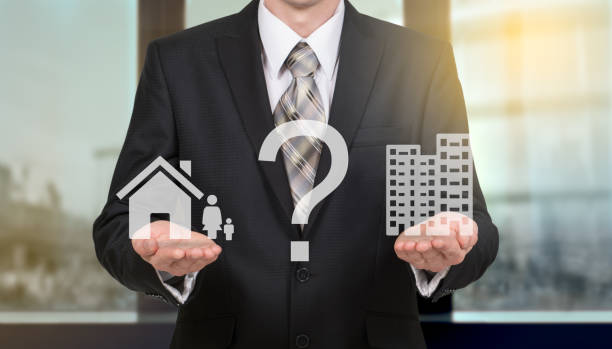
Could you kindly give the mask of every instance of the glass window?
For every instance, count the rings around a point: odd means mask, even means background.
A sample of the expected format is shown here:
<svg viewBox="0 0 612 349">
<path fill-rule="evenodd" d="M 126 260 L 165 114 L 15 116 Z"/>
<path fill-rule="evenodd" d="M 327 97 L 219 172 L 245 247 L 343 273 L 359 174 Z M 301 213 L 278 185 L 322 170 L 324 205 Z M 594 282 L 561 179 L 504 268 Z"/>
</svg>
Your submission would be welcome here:
<svg viewBox="0 0 612 349">
<path fill-rule="evenodd" d="M 495 2 L 480 0 L 453 0 L 452 5 L 452 38 L 459 72 L 467 104 L 473 150 L 480 181 L 491 213 L 500 230 L 500 250 L 496 261 L 480 281 L 455 294 L 454 307 L 459 311 L 457 319 L 475 319 L 470 312 L 531 310 L 580 311 L 612 309 L 612 268 L 610 207 L 610 88 L 612 80 L 610 49 L 612 42 L 610 18 L 612 12 L 610 3 L 605 1 L 532 1 Z M 508 313 L 495 319 L 512 319 Z"/>
<path fill-rule="evenodd" d="M 3 131 L 0 140 L 0 297 L 0 317 L 8 321 L 28 321 L 14 312 L 24 311 L 38 321 L 77 321 L 82 314 L 85 321 L 135 321 L 136 296 L 109 276 L 96 259 L 91 235 L 92 223 L 105 201 L 117 153 L 127 129 L 136 86 L 137 6 L 136 0 L 94 1 L 68 1 L 52 2 L 40 0 L 36 1 L 0 1 L 0 39 L 2 43 L 0 65 L 4 67 L 0 81 L 0 117 Z"/>
</svg>

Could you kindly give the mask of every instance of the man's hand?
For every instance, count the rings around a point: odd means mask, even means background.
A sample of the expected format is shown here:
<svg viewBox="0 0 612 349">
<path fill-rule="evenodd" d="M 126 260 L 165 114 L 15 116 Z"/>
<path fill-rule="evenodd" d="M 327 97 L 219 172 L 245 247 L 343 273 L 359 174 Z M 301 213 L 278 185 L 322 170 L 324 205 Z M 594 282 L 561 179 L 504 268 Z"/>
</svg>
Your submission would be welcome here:
<svg viewBox="0 0 612 349">
<path fill-rule="evenodd" d="M 170 222 L 166 221 L 157 221 L 150 224 L 151 230 L 151 239 L 132 239 L 132 245 L 134 249 L 142 258 L 153 266 L 157 270 L 164 271 L 176 276 L 182 276 L 189 273 L 198 271 L 216 260 L 220 254 L 222 249 L 215 242 L 204 235 L 197 232 L 191 232 L 191 239 L 169 239 L 170 231 Z"/>
<path fill-rule="evenodd" d="M 473 227 L 471 234 L 460 230 L 466 226 L 458 225 L 450 225 L 450 235 L 447 227 L 446 234 L 442 236 L 430 234 L 442 233 L 438 224 L 434 227 L 428 227 L 428 235 L 422 235 L 419 225 L 413 226 L 400 235 L 396 240 L 394 247 L 396 253 L 399 258 L 409 263 L 417 269 L 427 270 L 433 272 L 439 272 L 453 265 L 460 264 L 478 240 L 478 228 L 476 223 L 470 219 L 470 224 L 466 225 Z M 452 212 L 444 212 L 429 219 L 434 221 L 442 215 L 446 217 L 448 222 L 468 218 L 458 213 Z M 422 223 L 427 224 L 429 220 Z"/>
</svg>

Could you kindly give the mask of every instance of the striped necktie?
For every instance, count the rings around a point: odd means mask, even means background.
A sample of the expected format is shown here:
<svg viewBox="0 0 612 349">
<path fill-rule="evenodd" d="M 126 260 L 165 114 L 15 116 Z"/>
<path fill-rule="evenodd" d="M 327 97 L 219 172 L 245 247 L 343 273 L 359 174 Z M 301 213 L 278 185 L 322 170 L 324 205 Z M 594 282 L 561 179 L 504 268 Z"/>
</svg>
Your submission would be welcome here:
<svg viewBox="0 0 612 349">
<path fill-rule="evenodd" d="M 286 59 L 285 64 L 293 76 L 291 83 L 280 99 L 273 113 L 276 126 L 286 122 L 298 120 L 310 120 L 326 122 L 325 112 L 321 100 L 320 94 L 314 80 L 314 73 L 319 65 L 319 61 L 311 47 L 306 42 L 300 42 L 295 46 Z M 316 172 L 322 149 L 322 143 L 315 137 L 297 137 L 285 141 L 282 147 L 285 166 L 291 190 L 294 205 L 297 205 L 298 201 L 313 188 Z"/>
</svg>

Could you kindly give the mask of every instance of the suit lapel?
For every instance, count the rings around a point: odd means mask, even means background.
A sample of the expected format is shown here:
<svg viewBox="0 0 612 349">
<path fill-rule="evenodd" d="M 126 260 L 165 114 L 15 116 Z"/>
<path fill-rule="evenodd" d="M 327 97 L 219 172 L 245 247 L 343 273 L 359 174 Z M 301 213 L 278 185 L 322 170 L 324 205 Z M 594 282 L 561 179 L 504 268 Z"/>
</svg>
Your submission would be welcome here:
<svg viewBox="0 0 612 349">
<path fill-rule="evenodd" d="M 339 52 L 339 63 L 332 103 L 330 110 L 329 124 L 339 131 L 345 140 L 350 152 L 353 139 L 365 111 L 368 99 L 372 89 L 382 54 L 384 43 L 370 33 L 357 10 L 349 3 L 345 1 L 346 7 Z M 331 156 L 326 146 L 320 160 L 315 181 L 316 186 L 328 174 L 331 166 Z M 330 196 L 313 208 L 309 217 L 309 221 L 304 230 L 304 238 L 309 234 L 322 207 Z"/>
<path fill-rule="evenodd" d="M 253 1 L 241 12 L 236 25 L 236 32 L 217 38 L 217 45 L 220 61 L 231 89 L 234 101 L 257 158 L 262 144 L 268 133 L 274 129 L 272 112 L 270 107 L 261 59 L 261 43 L 259 38 L 257 22 L 257 1 Z M 293 209 L 293 205 L 281 151 L 278 151 L 276 162 L 259 162 L 264 176 L 281 205 L 283 211 L 289 222 Z"/>
</svg>

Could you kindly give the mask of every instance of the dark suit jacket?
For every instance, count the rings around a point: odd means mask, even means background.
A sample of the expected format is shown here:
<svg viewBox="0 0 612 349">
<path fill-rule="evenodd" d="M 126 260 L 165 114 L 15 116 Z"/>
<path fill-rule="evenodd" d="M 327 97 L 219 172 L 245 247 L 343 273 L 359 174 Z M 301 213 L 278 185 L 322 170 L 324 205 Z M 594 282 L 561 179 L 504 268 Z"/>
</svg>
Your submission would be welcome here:
<svg viewBox="0 0 612 349">
<path fill-rule="evenodd" d="M 421 144 L 424 153 L 434 153 L 436 133 L 467 132 L 466 111 L 450 45 L 409 30 L 360 14 L 347 2 L 339 55 L 339 68 L 329 121 L 343 136 L 349 148 L 349 168 L 343 183 L 314 209 L 303 233 L 290 220 L 293 208 L 281 152 L 274 163 L 257 161 L 259 149 L 266 135 L 273 129 L 273 119 L 264 79 L 257 25 L 257 0 L 239 13 L 210 22 L 150 43 L 136 96 L 131 122 L 112 182 L 108 202 L 94 225 L 93 233 L 98 259 L 114 278 L 132 290 L 157 295 L 177 304 L 161 284 L 153 269 L 133 251 L 128 236 L 128 202 L 116 198 L 115 193 L 159 154 L 177 166 L 179 158 L 192 160 L 192 182 L 206 194 L 217 194 L 224 217 L 232 217 L 236 230 L 233 241 L 217 240 L 224 249 L 219 259 L 199 272 L 195 289 L 185 305 L 180 305 L 172 348 L 295 348 L 297 335 L 308 335 L 310 348 L 417 348 L 425 346 L 419 321 L 414 277 L 407 264 L 396 257 L 393 248 L 395 237 L 385 236 L 385 145 L 390 144 Z M 479 227 L 479 241 L 462 264 L 453 267 L 432 298 L 440 298 L 478 279 L 496 256 L 499 235 L 487 212 L 483 196 L 476 181 L 474 189 L 474 218 Z M 291 263 L 289 256 L 290 240 L 310 240 L 310 263 Z M 193 200 L 193 230 L 201 230 L 199 223 L 205 200 Z M 330 151 L 324 150 L 319 166 L 317 182 L 330 170 Z"/>
</svg>

